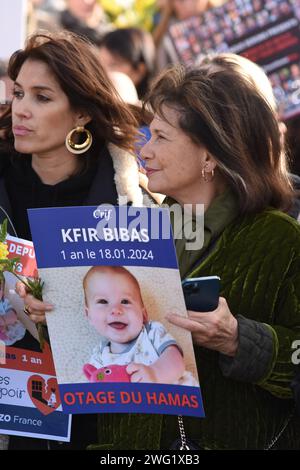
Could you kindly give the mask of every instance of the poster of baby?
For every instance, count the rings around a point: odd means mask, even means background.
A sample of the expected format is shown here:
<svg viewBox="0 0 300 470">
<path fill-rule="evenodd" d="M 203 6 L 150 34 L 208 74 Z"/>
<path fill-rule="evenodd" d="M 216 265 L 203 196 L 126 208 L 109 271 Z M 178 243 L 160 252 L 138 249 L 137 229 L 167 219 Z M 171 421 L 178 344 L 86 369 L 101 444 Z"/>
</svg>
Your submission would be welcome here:
<svg viewBox="0 0 300 470">
<path fill-rule="evenodd" d="M 169 323 L 167 319 L 168 312 L 186 316 L 186 312 L 171 230 L 168 209 L 105 206 L 95 207 L 50 208 L 28 210 L 40 276 L 44 282 L 44 299 L 54 305 L 54 311 L 47 313 L 47 322 L 64 413 L 133 412 L 205 416 L 190 333 Z"/>
</svg>

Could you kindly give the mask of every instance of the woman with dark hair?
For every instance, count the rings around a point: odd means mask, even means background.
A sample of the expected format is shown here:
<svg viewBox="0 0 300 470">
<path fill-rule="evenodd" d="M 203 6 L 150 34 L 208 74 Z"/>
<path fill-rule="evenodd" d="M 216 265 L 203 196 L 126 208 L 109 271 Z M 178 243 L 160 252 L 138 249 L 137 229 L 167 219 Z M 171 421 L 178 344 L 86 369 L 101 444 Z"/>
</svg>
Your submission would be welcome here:
<svg viewBox="0 0 300 470">
<path fill-rule="evenodd" d="M 300 339 L 300 225 L 283 212 L 292 205 L 294 193 L 290 182 L 277 119 L 269 101 L 231 55 L 218 55 L 197 67 L 189 69 L 179 65 L 164 72 L 154 83 L 149 96 L 149 102 L 154 112 L 154 118 L 150 126 L 152 137 L 142 150 L 151 191 L 158 191 L 167 195 L 166 203 L 171 206 L 177 202 L 184 212 L 186 204 L 193 207 L 193 221 L 196 225 L 197 205 L 204 205 L 204 245 L 188 250 L 185 243 L 194 241 L 184 233 L 175 241 L 182 278 L 216 275 L 221 277 L 221 295 L 217 309 L 211 312 L 188 311 L 188 319 L 171 313 L 168 321 L 192 332 L 201 383 L 206 419 L 180 418 L 180 429 L 175 416 L 132 415 L 119 417 L 108 415 L 99 417 L 99 443 L 93 449 L 188 449 L 300 449 L 300 421 L 296 414 L 290 385 L 297 367 L 292 361 L 293 343 Z"/>
<path fill-rule="evenodd" d="M 12 220 L 19 236 L 28 239 L 30 234 L 26 211 L 27 207 L 42 207 L 43 205 L 96 204 L 107 202 L 117 203 L 119 195 L 126 195 L 128 186 L 134 191 L 129 197 L 134 204 L 141 203 L 143 198 L 141 190 L 138 186 L 138 174 L 135 158 L 130 154 L 134 149 L 138 122 L 130 110 L 119 97 L 88 42 L 71 33 L 65 33 L 49 35 L 38 34 L 30 38 L 24 50 L 18 51 L 10 58 L 8 74 L 14 82 L 13 101 L 12 106 L 0 120 L 0 128 L 5 131 L 6 139 L 1 143 L 2 153 L 2 164 L 7 167 L 2 175 L 1 190 L 6 190 L 12 210 Z M 137 188 L 132 184 L 134 180 L 128 181 L 131 177 L 136 180 Z"/>
<path fill-rule="evenodd" d="M 118 71 L 126 74 L 131 78 L 137 89 L 139 98 L 142 98 L 148 90 L 150 80 L 154 72 L 155 64 L 155 47 L 151 34 L 138 28 L 124 28 L 112 31 L 105 35 L 99 47 L 101 64 L 109 71 Z"/>
<path fill-rule="evenodd" d="M 133 154 L 138 124 L 134 115 L 129 108 L 120 98 L 98 60 L 90 43 L 71 33 L 64 32 L 53 34 L 36 34 L 29 39 L 25 48 L 14 53 L 9 62 L 8 74 L 14 82 L 13 98 L 11 106 L 0 119 L 0 130 L 4 132 L 4 138 L 1 142 L 0 189 L 0 221 L 9 218 L 9 231 L 18 237 L 32 239 L 26 209 L 31 208 L 87 205 L 128 203 L 140 206 L 144 201 L 144 196 L 139 184 L 138 166 Z M 95 427 L 96 417 L 74 419 L 81 423 L 73 429 L 73 447 L 81 448 L 96 437 Z M 45 306 L 25 291 L 22 283 L 18 288 L 27 305 L 26 312 L 33 321 L 39 319 L 33 307 Z M 11 444 L 14 448 L 30 448 L 32 440 L 12 437 Z"/>
</svg>

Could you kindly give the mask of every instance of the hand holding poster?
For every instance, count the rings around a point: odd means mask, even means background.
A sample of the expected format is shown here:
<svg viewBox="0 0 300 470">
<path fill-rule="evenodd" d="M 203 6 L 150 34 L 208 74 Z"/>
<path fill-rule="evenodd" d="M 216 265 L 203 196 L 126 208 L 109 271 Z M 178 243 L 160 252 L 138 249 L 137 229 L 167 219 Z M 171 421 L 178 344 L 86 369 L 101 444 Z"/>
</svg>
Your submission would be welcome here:
<svg viewBox="0 0 300 470">
<path fill-rule="evenodd" d="M 166 315 L 171 312 L 186 315 L 185 307 L 167 210 L 126 207 L 101 206 L 94 207 L 37 209 L 29 211 L 30 223 L 36 250 L 40 274 L 45 283 L 45 298 L 55 305 L 55 310 L 47 315 L 47 321 L 64 411 L 74 413 L 128 412 L 177 414 L 200 416 L 204 414 L 190 334 L 166 321 Z"/>
</svg>

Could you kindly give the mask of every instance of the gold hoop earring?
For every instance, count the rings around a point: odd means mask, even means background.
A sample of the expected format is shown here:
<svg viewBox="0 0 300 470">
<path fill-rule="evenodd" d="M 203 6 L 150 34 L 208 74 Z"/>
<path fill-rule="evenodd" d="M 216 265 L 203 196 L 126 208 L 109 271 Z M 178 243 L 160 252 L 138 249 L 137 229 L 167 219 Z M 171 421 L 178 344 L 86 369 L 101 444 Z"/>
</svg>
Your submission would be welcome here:
<svg viewBox="0 0 300 470">
<path fill-rule="evenodd" d="M 71 130 L 68 134 L 65 141 L 65 144 L 67 148 L 71 153 L 76 154 L 81 154 L 87 151 L 91 146 L 93 141 L 91 132 L 88 130 L 83 126 L 77 126 L 77 127 Z M 74 143 L 72 139 L 74 133 L 86 133 L 86 139 L 83 143 L 79 144 Z"/>
<path fill-rule="evenodd" d="M 205 182 L 211 182 L 214 178 L 214 169 L 211 170 L 209 178 L 208 176 L 208 172 L 205 172 L 205 168 L 202 168 L 202 172 L 201 170 L 202 177 Z"/>
</svg>

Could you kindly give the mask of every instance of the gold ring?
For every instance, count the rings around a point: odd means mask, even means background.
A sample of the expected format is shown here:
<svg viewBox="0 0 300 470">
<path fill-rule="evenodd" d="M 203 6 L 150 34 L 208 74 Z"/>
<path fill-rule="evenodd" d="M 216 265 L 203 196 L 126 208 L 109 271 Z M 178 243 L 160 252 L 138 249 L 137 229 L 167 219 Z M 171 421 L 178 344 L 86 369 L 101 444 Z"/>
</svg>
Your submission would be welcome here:
<svg viewBox="0 0 300 470">
<path fill-rule="evenodd" d="M 23 309 L 24 313 L 29 316 L 31 315 L 31 311 L 30 313 L 28 305 L 25 305 Z"/>
</svg>

